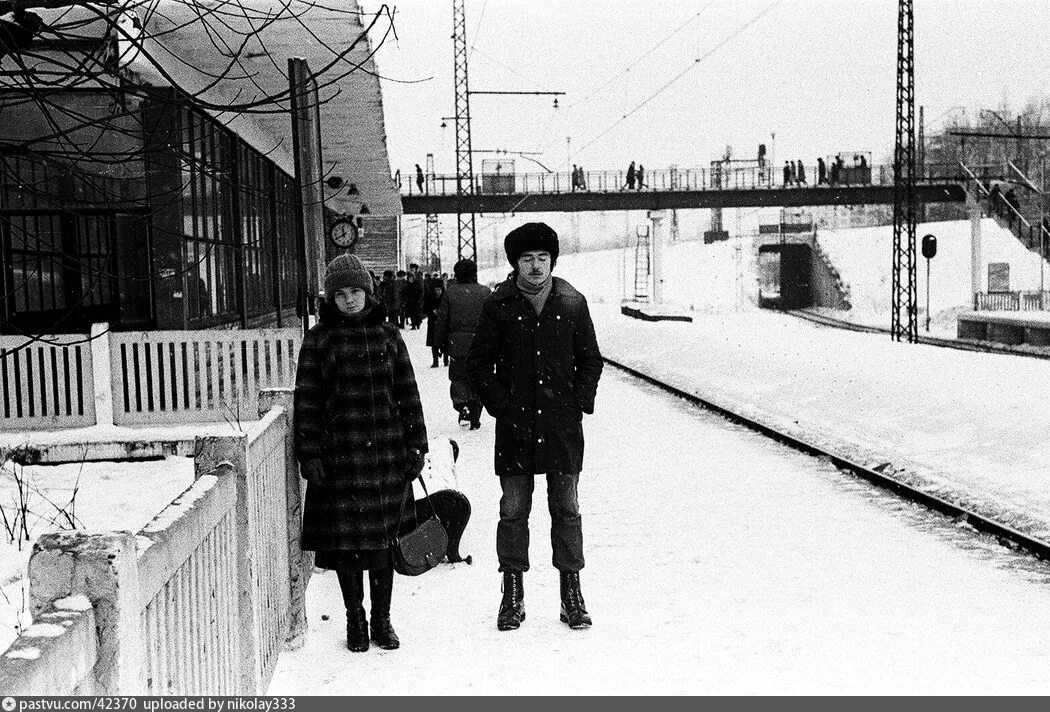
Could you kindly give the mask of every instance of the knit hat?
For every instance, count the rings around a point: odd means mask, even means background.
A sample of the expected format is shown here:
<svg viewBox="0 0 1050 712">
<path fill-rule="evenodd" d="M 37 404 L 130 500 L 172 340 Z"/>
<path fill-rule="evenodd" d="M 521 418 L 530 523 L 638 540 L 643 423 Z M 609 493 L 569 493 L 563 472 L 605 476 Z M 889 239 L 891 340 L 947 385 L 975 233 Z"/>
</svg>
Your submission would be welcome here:
<svg viewBox="0 0 1050 712">
<path fill-rule="evenodd" d="M 455 263 L 453 270 L 454 275 L 457 283 L 462 284 L 477 283 L 477 268 L 476 263 L 472 260 L 464 258 Z"/>
<path fill-rule="evenodd" d="M 532 222 L 520 226 L 509 233 L 505 239 L 505 251 L 512 266 L 516 269 L 518 261 L 522 253 L 532 250 L 549 252 L 551 256 L 551 263 L 552 269 L 556 262 L 559 252 L 559 245 L 557 233 L 545 223 L 539 222 Z"/>
<path fill-rule="evenodd" d="M 352 254 L 342 254 L 333 259 L 327 266 L 324 283 L 326 296 L 331 299 L 338 290 L 345 288 L 360 288 L 370 295 L 373 291 L 373 283 L 371 275 L 364 267 L 359 257 Z"/>
</svg>

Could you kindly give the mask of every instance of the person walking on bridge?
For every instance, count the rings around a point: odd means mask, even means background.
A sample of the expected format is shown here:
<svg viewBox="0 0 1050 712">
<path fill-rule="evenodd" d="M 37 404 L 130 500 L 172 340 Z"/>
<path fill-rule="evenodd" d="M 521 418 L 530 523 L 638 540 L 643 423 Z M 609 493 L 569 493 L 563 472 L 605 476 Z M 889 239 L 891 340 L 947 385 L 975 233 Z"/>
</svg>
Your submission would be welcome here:
<svg viewBox="0 0 1050 712">
<path fill-rule="evenodd" d="M 808 184 L 807 183 L 805 170 L 803 162 L 800 159 L 797 163 L 797 168 L 796 185 L 800 186 Z"/>
<path fill-rule="evenodd" d="M 497 618 L 497 628 L 502 631 L 518 629 L 525 617 L 523 575 L 529 568 L 529 518 L 536 477 L 546 477 L 554 567 L 560 571 L 561 620 L 574 629 L 590 627 L 591 619 L 582 597 L 579 574 L 584 565 L 582 523 L 579 511 L 578 487 L 584 452 L 583 415 L 592 413 L 603 364 L 585 297 L 567 282 L 551 275 L 559 254 L 558 234 L 545 223 L 527 223 L 511 231 L 505 239 L 505 251 L 513 270 L 486 301 L 467 358 L 467 372 L 487 411 L 496 418 L 495 467 L 502 489 L 496 539 L 497 554 L 503 578 L 503 594 Z"/>
<path fill-rule="evenodd" d="M 818 185 L 823 184 L 827 182 L 827 170 L 826 165 L 822 157 L 818 157 L 817 161 L 818 179 Z"/>
<path fill-rule="evenodd" d="M 419 194 L 422 195 L 424 192 L 424 187 L 425 179 L 423 171 L 419 164 L 415 164 L 416 178 L 416 182 L 418 189 Z"/>
<path fill-rule="evenodd" d="M 792 174 L 791 167 L 786 159 L 785 159 L 783 170 L 783 186 L 788 188 L 791 184 L 792 178 Z"/>
<path fill-rule="evenodd" d="M 635 187 L 635 179 L 636 175 L 635 162 L 631 161 L 626 174 L 626 186 L 628 190 L 633 190 Z"/>
<path fill-rule="evenodd" d="M 644 187 L 644 169 L 643 165 L 639 163 L 638 168 L 636 173 L 637 189 L 640 190 Z"/>
</svg>

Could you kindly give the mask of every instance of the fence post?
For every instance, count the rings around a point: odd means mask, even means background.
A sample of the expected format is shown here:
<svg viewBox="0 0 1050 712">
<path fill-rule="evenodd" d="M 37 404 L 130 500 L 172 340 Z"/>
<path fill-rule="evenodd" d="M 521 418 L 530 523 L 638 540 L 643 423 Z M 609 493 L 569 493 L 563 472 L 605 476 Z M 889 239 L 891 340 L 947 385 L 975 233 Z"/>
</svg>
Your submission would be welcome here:
<svg viewBox="0 0 1050 712">
<path fill-rule="evenodd" d="M 142 638 L 136 539 L 131 532 L 106 532 L 64 531 L 41 535 L 34 545 L 28 567 L 31 613 L 35 619 L 49 610 L 56 600 L 82 594 L 94 605 L 99 649 L 94 671 L 97 695 L 145 695 L 144 642 Z"/>
<path fill-rule="evenodd" d="M 287 415 L 286 444 L 286 484 L 288 561 L 290 590 L 289 594 L 290 616 L 285 648 L 289 650 L 299 649 L 304 645 L 307 630 L 306 591 L 313 568 L 313 552 L 304 552 L 301 547 L 301 526 L 305 492 L 300 475 L 294 447 L 293 412 L 293 389 L 285 388 L 261 389 L 259 396 L 259 412 L 260 418 L 273 407 L 283 407 Z"/>
<path fill-rule="evenodd" d="M 110 325 L 106 323 L 96 323 L 91 326 L 90 334 L 96 425 L 113 425 L 114 421 L 112 396 L 113 388 L 111 377 L 111 346 Z"/>
<path fill-rule="evenodd" d="M 253 579 L 253 566 L 249 525 L 247 469 L 247 433 L 227 436 L 199 436 L 195 439 L 194 458 L 195 479 L 207 474 L 235 477 L 236 505 L 236 546 L 238 569 L 236 586 L 239 593 L 238 616 L 238 627 L 240 638 L 240 667 L 241 695 L 256 695 L 261 693 L 257 672 L 260 653 L 256 633 L 256 606 Z"/>
</svg>

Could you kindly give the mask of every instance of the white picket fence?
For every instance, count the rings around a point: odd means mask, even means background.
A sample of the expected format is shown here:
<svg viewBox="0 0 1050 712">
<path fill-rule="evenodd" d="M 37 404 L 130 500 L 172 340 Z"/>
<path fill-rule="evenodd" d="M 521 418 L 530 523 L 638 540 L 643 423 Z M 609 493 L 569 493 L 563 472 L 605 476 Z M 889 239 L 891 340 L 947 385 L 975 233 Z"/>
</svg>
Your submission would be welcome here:
<svg viewBox="0 0 1050 712">
<path fill-rule="evenodd" d="M 93 381 L 93 354 L 90 339 L 84 335 L 45 336 L 36 341 L 25 337 L 0 336 L 0 430 L 31 429 L 47 429 L 95 425 L 95 403 Z"/>
<path fill-rule="evenodd" d="M 250 420 L 257 411 L 257 393 L 262 389 L 293 386 L 302 332 L 297 328 L 277 329 L 127 332 L 111 333 L 106 324 L 94 325 L 90 335 L 47 336 L 34 341 L 25 337 L 0 336 L 0 395 L 2 399 L 0 430 L 60 429 L 98 424 L 137 425 Z"/>
<path fill-rule="evenodd" d="M 120 694 L 181 695 L 265 695 L 282 647 L 300 643 L 305 633 L 305 590 L 313 560 L 300 551 L 302 492 L 290 434 L 291 391 L 271 392 L 262 400 L 267 412 L 243 434 L 196 439 L 195 482 L 135 536 L 125 532 L 59 532 L 39 537 L 29 563 L 30 601 L 34 622 L 93 614 L 94 625 L 73 621 L 55 638 L 22 635 L 0 659 L 0 688 L 10 695 Z M 90 605 L 72 613 L 65 609 L 71 596 L 83 595 Z M 85 627 L 98 633 L 83 635 Z"/>
</svg>

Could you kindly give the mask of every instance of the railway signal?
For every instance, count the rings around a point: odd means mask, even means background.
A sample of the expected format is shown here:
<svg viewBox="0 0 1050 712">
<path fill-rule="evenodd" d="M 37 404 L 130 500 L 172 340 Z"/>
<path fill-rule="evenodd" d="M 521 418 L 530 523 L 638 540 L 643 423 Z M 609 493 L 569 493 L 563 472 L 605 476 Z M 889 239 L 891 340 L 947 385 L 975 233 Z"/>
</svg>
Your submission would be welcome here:
<svg viewBox="0 0 1050 712">
<path fill-rule="evenodd" d="M 930 260 L 936 255 L 937 249 L 937 242 L 936 237 L 932 234 L 927 234 L 922 238 L 921 247 L 922 256 L 926 258 L 927 264 L 926 315 L 926 331 L 930 332 Z"/>
</svg>

